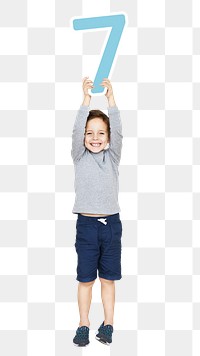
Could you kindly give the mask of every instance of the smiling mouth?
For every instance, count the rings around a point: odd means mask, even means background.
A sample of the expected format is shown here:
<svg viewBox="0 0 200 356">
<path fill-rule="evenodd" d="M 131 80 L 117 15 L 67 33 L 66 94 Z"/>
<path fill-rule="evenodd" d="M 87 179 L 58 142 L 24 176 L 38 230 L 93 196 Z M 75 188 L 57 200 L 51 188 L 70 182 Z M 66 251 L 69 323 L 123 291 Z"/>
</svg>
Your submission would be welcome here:
<svg viewBox="0 0 200 356">
<path fill-rule="evenodd" d="M 94 147 L 100 147 L 101 144 L 99 143 L 94 143 L 92 144 L 91 142 L 91 146 Z"/>
</svg>

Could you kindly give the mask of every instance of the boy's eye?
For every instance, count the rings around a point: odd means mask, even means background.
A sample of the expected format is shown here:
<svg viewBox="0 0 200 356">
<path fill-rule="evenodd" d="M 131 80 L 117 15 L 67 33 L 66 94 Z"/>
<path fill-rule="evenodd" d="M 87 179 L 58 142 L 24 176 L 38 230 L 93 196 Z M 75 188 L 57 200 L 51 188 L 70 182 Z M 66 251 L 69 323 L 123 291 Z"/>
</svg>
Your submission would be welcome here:
<svg viewBox="0 0 200 356">
<path fill-rule="evenodd" d="M 104 133 L 102 132 L 100 133 L 104 135 Z"/>
<path fill-rule="evenodd" d="M 88 135 L 92 134 L 90 133 L 90 132 L 86 134 Z"/>
</svg>

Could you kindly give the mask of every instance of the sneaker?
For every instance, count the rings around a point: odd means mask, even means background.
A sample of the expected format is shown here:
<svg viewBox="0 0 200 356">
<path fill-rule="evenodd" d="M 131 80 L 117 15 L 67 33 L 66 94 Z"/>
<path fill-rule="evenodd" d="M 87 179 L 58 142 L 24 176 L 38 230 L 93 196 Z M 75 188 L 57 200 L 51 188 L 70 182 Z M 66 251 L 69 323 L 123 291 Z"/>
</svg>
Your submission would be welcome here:
<svg viewBox="0 0 200 356">
<path fill-rule="evenodd" d="M 87 346 L 89 343 L 89 328 L 86 326 L 81 326 L 83 327 L 78 327 L 77 331 L 76 329 L 76 334 L 74 338 L 73 337 L 73 342 L 75 346 L 80 346 L 78 347 Z"/>
<path fill-rule="evenodd" d="M 112 325 L 109 324 L 104 326 L 104 321 L 100 326 L 96 335 L 96 339 L 102 343 L 109 346 L 112 342 L 112 336 L 113 330 L 114 330 Z"/>
</svg>

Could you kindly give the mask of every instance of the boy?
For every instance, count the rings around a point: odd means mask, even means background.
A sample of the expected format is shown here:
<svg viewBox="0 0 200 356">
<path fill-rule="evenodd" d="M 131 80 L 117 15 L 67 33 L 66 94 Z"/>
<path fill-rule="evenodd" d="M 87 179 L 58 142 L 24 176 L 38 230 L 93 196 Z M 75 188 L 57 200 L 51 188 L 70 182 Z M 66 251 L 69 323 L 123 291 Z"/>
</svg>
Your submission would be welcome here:
<svg viewBox="0 0 200 356">
<path fill-rule="evenodd" d="M 95 339 L 109 346 L 112 341 L 115 294 L 115 286 L 114 281 L 122 278 L 121 273 L 121 248 L 122 224 L 119 216 L 120 208 L 118 202 L 118 193 L 119 189 L 118 176 L 118 168 L 121 156 L 122 140 L 122 128 L 119 111 L 115 103 L 112 86 L 109 80 L 106 78 L 102 81 L 101 85 L 107 89 L 105 96 L 108 100 L 108 113 L 109 117 L 99 110 L 93 110 L 89 111 L 91 96 L 87 91 L 93 88 L 92 81 L 85 77 L 83 80 L 83 91 L 84 97 L 83 102 L 78 112 L 74 125 L 72 136 L 72 148 L 71 153 L 74 164 L 75 174 L 75 191 L 76 195 L 75 202 L 72 212 L 78 215 L 76 226 L 76 239 L 75 246 L 78 257 L 77 273 L 78 287 L 78 301 L 80 317 L 80 322 L 73 341 L 76 346 L 85 346 L 89 344 L 89 329 L 90 323 L 88 317 L 92 296 L 92 287 L 97 277 L 97 268 L 99 273 L 99 278 L 101 282 L 101 294 L 104 310 L 104 320 L 99 328 Z"/>
</svg>

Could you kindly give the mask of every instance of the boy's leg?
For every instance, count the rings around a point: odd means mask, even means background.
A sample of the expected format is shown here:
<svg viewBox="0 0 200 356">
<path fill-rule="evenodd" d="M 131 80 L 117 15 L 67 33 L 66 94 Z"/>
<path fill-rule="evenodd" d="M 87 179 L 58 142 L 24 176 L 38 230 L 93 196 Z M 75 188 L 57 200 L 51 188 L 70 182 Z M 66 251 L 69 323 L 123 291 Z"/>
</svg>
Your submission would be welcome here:
<svg viewBox="0 0 200 356">
<path fill-rule="evenodd" d="M 113 325 L 114 312 L 115 296 L 115 284 L 113 280 L 108 280 L 103 278 L 99 278 L 101 282 L 101 296 L 103 304 L 104 310 L 104 317 L 105 315 L 104 325 L 111 324 L 109 325 Z"/>
<path fill-rule="evenodd" d="M 79 307 L 80 319 L 79 327 L 84 326 L 90 326 L 89 318 L 88 317 L 91 303 L 92 297 L 92 287 L 95 281 L 94 279 L 93 281 L 87 282 L 79 282 L 78 289 L 78 303 Z"/>
</svg>

